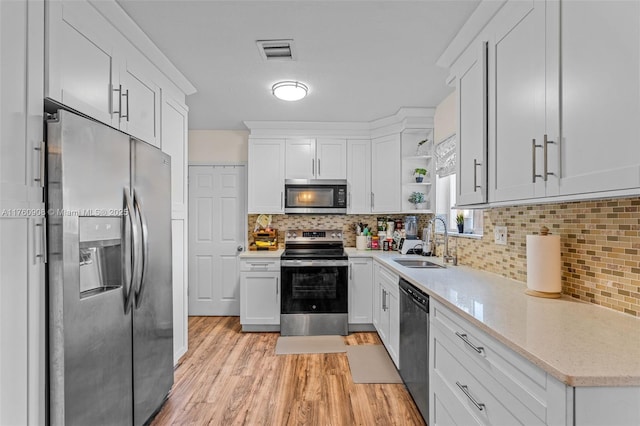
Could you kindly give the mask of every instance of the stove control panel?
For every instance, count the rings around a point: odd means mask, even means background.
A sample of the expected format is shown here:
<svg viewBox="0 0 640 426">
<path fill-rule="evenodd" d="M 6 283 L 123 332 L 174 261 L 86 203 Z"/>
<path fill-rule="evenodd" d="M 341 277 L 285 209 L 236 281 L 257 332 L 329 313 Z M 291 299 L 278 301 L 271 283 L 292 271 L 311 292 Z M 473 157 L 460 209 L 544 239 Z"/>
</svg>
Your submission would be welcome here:
<svg viewBox="0 0 640 426">
<path fill-rule="evenodd" d="M 312 241 L 342 241 L 343 236 L 341 230 L 291 230 L 287 231 L 285 240 Z"/>
</svg>

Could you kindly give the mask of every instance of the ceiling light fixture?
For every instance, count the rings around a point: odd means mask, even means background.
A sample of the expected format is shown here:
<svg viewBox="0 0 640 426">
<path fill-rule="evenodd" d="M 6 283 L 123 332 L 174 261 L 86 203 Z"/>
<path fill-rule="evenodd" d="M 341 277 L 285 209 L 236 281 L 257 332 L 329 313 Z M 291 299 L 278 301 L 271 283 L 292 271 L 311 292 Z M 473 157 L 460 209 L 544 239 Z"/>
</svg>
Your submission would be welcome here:
<svg viewBox="0 0 640 426">
<path fill-rule="evenodd" d="M 295 101 L 299 100 L 303 98 L 307 95 L 308 91 L 308 87 L 304 84 L 300 82 L 296 81 L 282 81 L 277 83 L 272 86 L 272 91 L 273 95 L 282 100 L 289 101 Z"/>
</svg>

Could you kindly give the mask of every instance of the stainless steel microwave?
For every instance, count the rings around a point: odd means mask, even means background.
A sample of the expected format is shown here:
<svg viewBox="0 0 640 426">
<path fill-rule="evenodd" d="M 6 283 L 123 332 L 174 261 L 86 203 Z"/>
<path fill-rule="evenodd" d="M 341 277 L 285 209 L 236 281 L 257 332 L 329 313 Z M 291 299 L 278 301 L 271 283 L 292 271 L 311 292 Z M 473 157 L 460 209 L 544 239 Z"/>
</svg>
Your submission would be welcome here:
<svg viewBox="0 0 640 426">
<path fill-rule="evenodd" d="M 347 180 L 317 180 L 295 179 L 289 179 L 285 181 L 285 213 L 312 214 L 346 214 L 347 210 Z"/>
</svg>

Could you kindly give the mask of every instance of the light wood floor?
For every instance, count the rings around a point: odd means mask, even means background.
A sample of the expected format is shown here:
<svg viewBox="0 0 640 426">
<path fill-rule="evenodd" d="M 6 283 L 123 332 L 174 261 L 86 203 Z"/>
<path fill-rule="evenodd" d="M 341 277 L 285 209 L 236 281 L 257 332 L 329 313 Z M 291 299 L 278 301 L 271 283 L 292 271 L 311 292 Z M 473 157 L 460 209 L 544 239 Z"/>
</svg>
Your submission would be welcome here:
<svg viewBox="0 0 640 426">
<path fill-rule="evenodd" d="M 152 423 L 153 426 L 168 425 L 418 425 L 425 424 L 403 384 L 354 384 L 351 377 L 346 354 L 275 355 L 275 345 L 279 333 L 242 333 L 238 317 L 189 317 L 189 350 L 175 371 L 175 382 L 170 397 Z M 381 344 L 376 333 L 355 333 L 345 337 L 346 344 Z"/>
</svg>

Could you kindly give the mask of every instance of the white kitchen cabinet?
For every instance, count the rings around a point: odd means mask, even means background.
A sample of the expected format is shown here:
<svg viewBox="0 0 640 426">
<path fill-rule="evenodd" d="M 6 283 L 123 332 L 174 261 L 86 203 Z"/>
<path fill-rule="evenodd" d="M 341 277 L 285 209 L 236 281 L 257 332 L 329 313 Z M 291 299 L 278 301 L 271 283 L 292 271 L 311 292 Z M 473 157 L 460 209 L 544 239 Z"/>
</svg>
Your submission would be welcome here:
<svg viewBox="0 0 640 426">
<path fill-rule="evenodd" d="M 316 179 L 346 179 L 347 175 L 347 148 L 346 139 L 317 138 L 316 143 L 316 160 L 317 164 L 316 171 Z"/>
<path fill-rule="evenodd" d="M 286 144 L 285 179 L 346 179 L 346 140 L 342 139 L 335 139 L 319 138 L 317 139 L 287 139 Z"/>
<path fill-rule="evenodd" d="M 559 194 L 567 195 L 639 188 L 640 182 L 640 95 L 640 1 L 601 2 L 587 1 L 564 1 L 561 5 L 562 10 L 560 26 L 561 30 L 562 129 Z"/>
<path fill-rule="evenodd" d="M 509 1 L 498 13 L 491 24 L 489 83 L 489 103 L 490 107 L 489 122 L 489 158 L 494 162 L 489 168 L 489 200 L 496 202 L 542 197 L 553 194 L 552 188 L 547 195 L 547 187 L 557 185 L 557 145 L 544 142 L 557 141 L 558 132 L 558 86 L 557 75 L 558 61 L 554 54 L 558 52 L 553 43 L 552 28 L 559 11 L 557 3 L 541 0 Z M 548 156 L 545 162 L 544 150 Z"/>
<path fill-rule="evenodd" d="M 244 331 L 279 331 L 280 327 L 280 262 L 279 258 L 257 256 L 242 259 L 240 263 L 240 322 Z"/>
<path fill-rule="evenodd" d="M 572 412 L 570 403 L 571 393 L 564 384 L 490 337 L 432 298 L 430 316 L 430 355 L 429 362 L 433 385 L 430 390 L 430 415 L 429 424 L 525 424 L 529 425 L 558 424 L 570 424 Z"/>
<path fill-rule="evenodd" d="M 84 1 L 47 1 L 47 46 L 45 81 L 45 96 L 153 145 L 159 146 L 160 89 L 151 76 L 154 72 L 150 63 L 88 2 Z"/>
<path fill-rule="evenodd" d="M 172 246 L 173 299 L 174 357 L 174 365 L 185 354 L 188 348 L 188 239 L 188 229 L 187 224 L 188 214 L 187 187 L 188 179 L 187 175 L 188 147 L 188 112 L 186 106 L 166 92 L 162 96 L 162 109 L 161 146 L 163 152 L 171 155 Z"/>
<path fill-rule="evenodd" d="M 348 195 L 347 214 L 366 214 L 371 213 L 371 140 L 366 139 L 352 140 L 347 140 L 347 171 Z"/>
<path fill-rule="evenodd" d="M 457 174 L 456 178 L 457 186 L 457 193 L 456 204 L 460 206 L 487 203 L 487 72 L 487 42 L 483 40 L 478 40 L 470 46 L 456 63 L 457 111 Z"/>
<path fill-rule="evenodd" d="M 44 1 L 19 2 L 0 2 L 0 271 L 0 425 L 45 425 L 45 350 L 46 310 L 44 292 L 45 229 L 42 181 L 45 162 L 43 140 Z"/>
<path fill-rule="evenodd" d="M 160 87 L 149 77 L 144 65 L 137 64 L 134 60 L 129 59 L 124 61 L 120 73 L 122 88 L 122 109 L 126 117 L 120 119 L 120 129 L 159 148 L 160 146 L 160 103 L 161 95 Z"/>
<path fill-rule="evenodd" d="M 372 168 L 371 189 L 371 212 L 376 213 L 392 213 L 401 211 L 401 163 L 400 134 L 397 133 L 372 139 L 371 146 L 371 164 Z"/>
<path fill-rule="evenodd" d="M 399 328 L 400 322 L 399 289 L 398 285 L 400 277 L 377 262 L 374 262 L 374 298 L 373 317 L 374 325 L 384 345 L 397 368 L 399 368 L 399 338 L 400 332 Z"/>
<path fill-rule="evenodd" d="M 248 213 L 262 214 L 260 213 L 284 214 L 285 151 L 285 139 L 266 139 L 250 138 L 248 146 Z"/>
<path fill-rule="evenodd" d="M 374 285 L 373 276 L 372 259 L 368 258 L 349 258 L 349 286 L 348 290 L 349 298 L 349 307 L 348 305 L 350 331 L 351 325 L 362 324 L 373 324 L 373 301 Z"/>
</svg>

